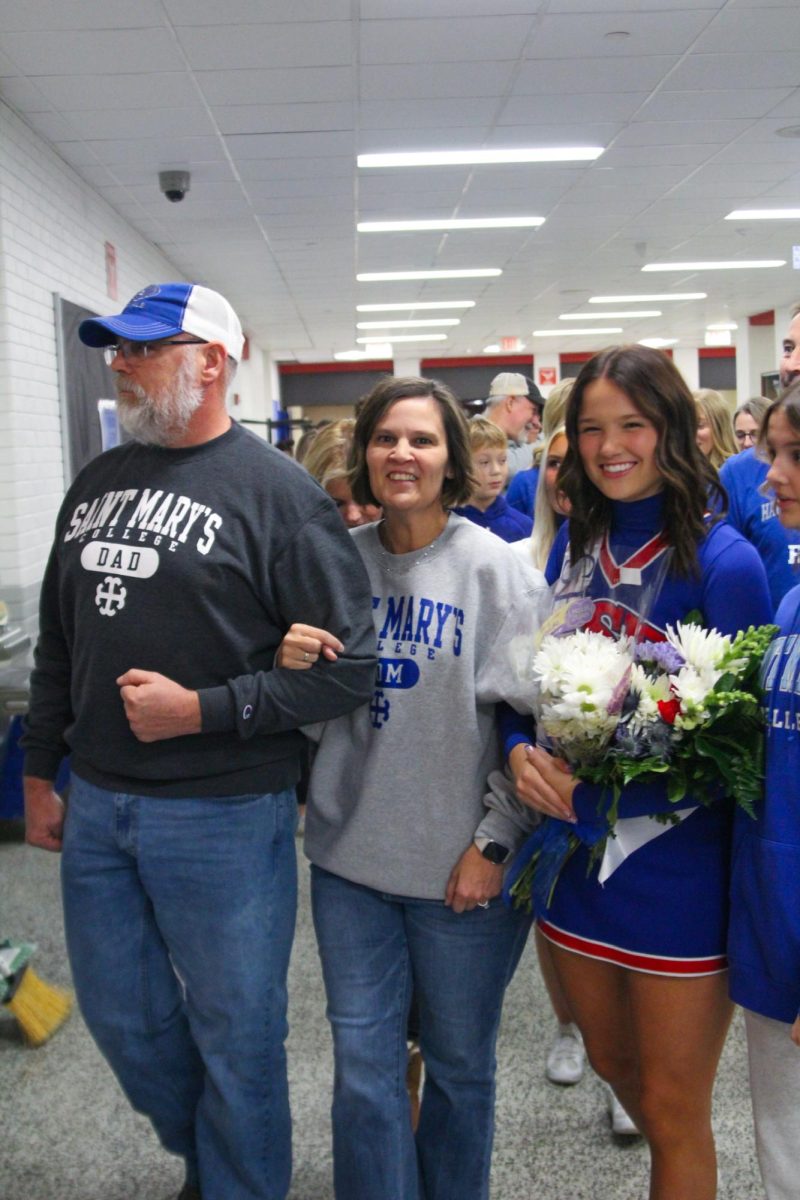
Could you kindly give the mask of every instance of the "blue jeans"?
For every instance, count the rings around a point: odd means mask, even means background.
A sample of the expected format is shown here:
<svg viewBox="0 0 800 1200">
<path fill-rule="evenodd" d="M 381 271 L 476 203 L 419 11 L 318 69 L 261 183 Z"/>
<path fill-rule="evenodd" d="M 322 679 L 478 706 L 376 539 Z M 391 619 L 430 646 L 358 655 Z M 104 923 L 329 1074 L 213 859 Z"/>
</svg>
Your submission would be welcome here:
<svg viewBox="0 0 800 1200">
<path fill-rule="evenodd" d="M 505 989 L 517 966 L 530 926 L 530 917 L 508 911 L 498 898 L 489 908 L 458 914 L 441 902 L 384 894 L 312 866 L 312 906 L 325 983 L 335 1054 L 333 1121 L 335 1194 L 338 1200 L 487 1200 L 494 1125 L 495 1047 Z M 412 986 L 419 1004 L 420 1042 L 427 1073 L 416 1140 L 411 1129 L 406 1087 L 406 1023 Z"/>
<path fill-rule="evenodd" d="M 288 1191 L 291 1171 L 291 1131 L 284 1043 L 286 1035 L 286 979 L 296 911 L 295 803 L 293 790 L 273 794 L 217 798 L 167 799 L 108 792 L 72 775 L 62 855 L 62 882 L 68 950 L 80 1007 L 87 1024 L 134 1108 L 149 1117 L 164 1147 L 185 1158 L 188 1182 L 200 1182 L 204 1200 L 283 1200 Z"/>
</svg>

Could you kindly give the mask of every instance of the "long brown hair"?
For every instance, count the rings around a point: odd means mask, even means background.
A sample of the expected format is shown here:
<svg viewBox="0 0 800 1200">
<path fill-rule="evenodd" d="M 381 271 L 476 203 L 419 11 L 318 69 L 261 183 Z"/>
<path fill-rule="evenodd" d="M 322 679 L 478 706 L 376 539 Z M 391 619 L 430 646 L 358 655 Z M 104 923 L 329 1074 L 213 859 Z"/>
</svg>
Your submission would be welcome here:
<svg viewBox="0 0 800 1200">
<path fill-rule="evenodd" d="M 706 511 L 710 507 L 715 520 L 724 515 L 728 499 L 715 471 L 696 444 L 697 417 L 695 401 L 681 375 L 665 353 L 636 344 L 603 350 L 584 365 L 577 378 L 567 406 L 566 423 L 568 450 L 558 478 L 558 487 L 565 492 L 572 504 L 569 523 L 571 559 L 575 561 L 589 550 L 611 525 L 612 503 L 588 478 L 578 450 L 578 424 L 585 390 L 591 383 L 604 378 L 619 388 L 654 427 L 658 436 L 654 458 L 664 485 L 664 536 L 673 549 L 673 569 L 679 574 L 690 577 L 698 572 L 697 547 L 707 533 Z"/>
</svg>

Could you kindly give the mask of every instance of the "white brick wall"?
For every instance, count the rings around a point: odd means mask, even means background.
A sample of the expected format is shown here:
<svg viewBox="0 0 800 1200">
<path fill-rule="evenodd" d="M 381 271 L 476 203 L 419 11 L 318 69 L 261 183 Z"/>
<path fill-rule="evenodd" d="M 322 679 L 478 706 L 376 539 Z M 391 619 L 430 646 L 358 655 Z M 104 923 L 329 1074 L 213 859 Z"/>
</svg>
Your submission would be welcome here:
<svg viewBox="0 0 800 1200">
<path fill-rule="evenodd" d="M 142 285 L 162 279 L 181 279 L 184 273 L 150 243 L 137 233 L 11 110 L 0 101 L 0 599 L 9 594 L 12 601 L 35 595 L 51 540 L 53 524 L 64 488 L 53 293 L 101 313 L 117 311 Z M 235 415 L 264 416 L 263 361 L 261 349 L 253 344 L 250 363 L 242 364 L 235 385 L 243 400 Z M 112 242 L 117 249 L 118 303 L 107 297 L 104 242 Z"/>
</svg>

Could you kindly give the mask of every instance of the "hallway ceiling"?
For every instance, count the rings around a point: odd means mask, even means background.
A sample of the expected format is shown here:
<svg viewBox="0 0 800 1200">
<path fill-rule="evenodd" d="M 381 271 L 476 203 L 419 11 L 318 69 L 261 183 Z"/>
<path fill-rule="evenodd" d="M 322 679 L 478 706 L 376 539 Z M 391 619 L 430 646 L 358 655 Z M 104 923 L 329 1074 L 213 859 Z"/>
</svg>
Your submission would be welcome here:
<svg viewBox="0 0 800 1200">
<path fill-rule="evenodd" d="M 800 242 L 800 221 L 724 220 L 732 209 L 800 206 L 800 135 L 800 107 L 800 12 L 796 0 L 406 0 L 61 0 L 0 0 L 0 95 L 108 202 L 192 278 L 226 293 L 252 336 L 281 357 L 315 362 L 356 346 L 356 320 L 458 317 L 460 325 L 421 330 L 446 333 L 446 341 L 396 344 L 395 355 L 474 355 L 505 337 L 520 337 L 527 350 L 594 349 L 609 342 L 670 335 L 686 346 L 702 345 L 706 327 L 800 299 L 800 277 L 792 270 L 792 244 Z M 514 148 L 594 145 L 605 150 L 594 162 L 358 169 L 355 155 L 380 151 Z M 573 328 L 559 315 L 604 308 L 587 302 L 593 295 L 708 292 L 707 300 L 642 305 L 665 315 L 583 323 L 624 328 L 620 334 L 534 339 L 533 329 Z M 358 234 L 357 221 L 544 216 L 540 228 Z M 498 267 L 503 274 L 490 278 L 357 283 L 357 272 Z M 784 258 L 780 269 L 642 273 L 646 263 Z M 470 310 L 356 314 L 356 304 L 475 300 Z M 159 170 L 189 169 L 192 188 L 182 203 L 170 204 L 158 190 Z"/>
</svg>

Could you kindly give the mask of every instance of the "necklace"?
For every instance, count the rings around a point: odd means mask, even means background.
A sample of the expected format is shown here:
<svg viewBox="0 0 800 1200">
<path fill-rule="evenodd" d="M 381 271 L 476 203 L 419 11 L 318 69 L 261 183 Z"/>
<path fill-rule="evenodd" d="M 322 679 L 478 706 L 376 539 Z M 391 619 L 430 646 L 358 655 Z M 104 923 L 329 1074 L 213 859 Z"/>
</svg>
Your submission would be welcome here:
<svg viewBox="0 0 800 1200">
<path fill-rule="evenodd" d="M 397 575 L 408 571 L 418 566 L 438 550 L 442 536 L 447 528 L 447 524 L 434 540 L 418 550 L 399 554 L 395 554 L 384 545 L 384 522 L 380 522 L 377 528 L 381 567 L 388 575 Z"/>
</svg>

